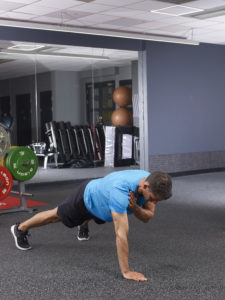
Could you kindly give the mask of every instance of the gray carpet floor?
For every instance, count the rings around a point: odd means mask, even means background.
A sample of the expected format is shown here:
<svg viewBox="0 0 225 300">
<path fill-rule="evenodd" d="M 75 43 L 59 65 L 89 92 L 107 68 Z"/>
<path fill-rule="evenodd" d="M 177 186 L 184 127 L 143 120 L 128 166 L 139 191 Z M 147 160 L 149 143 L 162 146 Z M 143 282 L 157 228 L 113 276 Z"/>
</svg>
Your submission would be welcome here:
<svg viewBox="0 0 225 300">
<path fill-rule="evenodd" d="M 130 265 L 133 270 L 144 273 L 149 280 L 145 282 L 136 282 L 123 279 L 120 272 L 117 260 L 113 224 L 98 225 L 90 222 L 91 239 L 87 242 L 79 242 L 76 238 L 76 229 L 68 229 L 60 223 L 32 229 L 30 240 L 33 250 L 24 252 L 16 249 L 10 233 L 10 226 L 31 216 L 31 214 L 23 212 L 0 215 L 0 299 L 5 300 L 36 299 L 40 300 L 103 299 L 117 299 L 190 300 L 225 300 L 225 172 L 214 173 L 173 178 L 174 188 L 174 195 L 170 200 L 158 203 L 154 220 L 147 224 L 142 223 L 133 216 L 129 216 L 130 230 L 129 235 L 130 257 Z M 34 200 L 46 202 L 47 206 L 37 207 L 39 211 L 54 207 L 77 186 L 77 182 L 28 186 L 28 191 L 34 193 Z"/>
</svg>

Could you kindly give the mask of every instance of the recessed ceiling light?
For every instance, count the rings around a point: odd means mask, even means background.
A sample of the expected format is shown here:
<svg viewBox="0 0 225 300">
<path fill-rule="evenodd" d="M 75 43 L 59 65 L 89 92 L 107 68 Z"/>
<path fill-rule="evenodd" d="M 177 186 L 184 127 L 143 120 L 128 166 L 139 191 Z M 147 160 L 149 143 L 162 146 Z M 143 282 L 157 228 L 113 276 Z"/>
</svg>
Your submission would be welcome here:
<svg viewBox="0 0 225 300">
<path fill-rule="evenodd" d="M 165 14 L 165 15 L 176 16 L 181 16 L 187 14 L 189 14 L 199 12 L 204 10 L 202 9 L 200 9 L 186 6 L 180 5 L 173 5 L 175 6 L 171 6 L 164 8 L 155 10 L 151 10 L 152 13 Z"/>
<path fill-rule="evenodd" d="M 10 49 L 22 51 L 32 51 L 46 47 L 42 45 L 38 45 L 24 44 L 17 44 L 19 45 L 15 45 L 7 48 L 8 49 Z"/>
</svg>

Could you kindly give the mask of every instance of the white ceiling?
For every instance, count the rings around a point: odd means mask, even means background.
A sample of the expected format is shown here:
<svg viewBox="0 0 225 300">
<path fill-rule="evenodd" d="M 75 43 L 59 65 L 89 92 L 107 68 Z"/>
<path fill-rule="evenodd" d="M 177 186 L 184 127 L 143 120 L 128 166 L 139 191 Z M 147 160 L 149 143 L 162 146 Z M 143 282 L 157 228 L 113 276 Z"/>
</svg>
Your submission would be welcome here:
<svg viewBox="0 0 225 300">
<path fill-rule="evenodd" d="M 92 30 L 97 33 L 109 33 L 113 35 L 148 37 L 148 36 L 168 38 L 180 41 L 190 40 L 202 43 L 225 44 L 225 0 L 121 0 L 0 0 L 0 26 L 2 25 L 57 29 L 62 28 L 74 31 L 90 32 Z M 93 66 L 97 68 L 123 65 L 133 60 L 137 59 L 137 52 L 116 50 L 88 48 L 82 47 L 62 47 L 51 45 L 45 45 L 45 47 L 51 47 L 50 52 L 66 54 L 78 54 L 100 56 L 107 56 L 109 59 L 105 61 L 93 61 L 85 59 L 50 57 L 51 56 L 41 57 L 32 55 L 0 54 L 0 79 L 26 75 L 32 71 L 34 67 L 34 61 L 37 61 L 37 68 L 39 72 L 59 69 L 64 70 L 78 71 L 82 70 L 89 69 Z M 0 41 L 0 47 L 4 53 L 8 47 L 19 43 L 13 42 Z M 203 15 L 203 14 L 216 11 L 215 15 Z M 14 59 L 14 61 L 8 62 L 1 61 L 4 59 Z"/>
<path fill-rule="evenodd" d="M 84 29 L 93 28 L 100 30 L 112 30 L 118 32 L 125 33 L 129 32 L 148 35 L 149 34 L 159 35 L 189 39 L 202 42 L 217 44 L 225 44 L 225 0 L 133 0 L 0 0 L 0 25 L 10 21 L 11 26 L 19 21 L 29 23 L 33 26 L 42 24 L 53 25 L 61 25 L 68 26 L 75 29 L 79 27 Z M 200 19 L 193 15 L 194 11 L 204 13 L 213 10 L 222 10 L 222 16 L 208 17 L 204 19 Z M 158 13 L 152 12 L 158 10 Z M 177 17 L 176 14 L 182 14 Z"/>
</svg>

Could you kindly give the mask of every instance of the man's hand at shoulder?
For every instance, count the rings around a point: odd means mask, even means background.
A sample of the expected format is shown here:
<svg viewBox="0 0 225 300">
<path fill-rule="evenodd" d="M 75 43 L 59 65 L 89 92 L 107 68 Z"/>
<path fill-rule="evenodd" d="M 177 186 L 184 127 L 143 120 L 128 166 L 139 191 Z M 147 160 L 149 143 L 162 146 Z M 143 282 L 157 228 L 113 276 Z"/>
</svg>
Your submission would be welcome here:
<svg viewBox="0 0 225 300">
<path fill-rule="evenodd" d="M 155 206 L 156 204 L 152 202 L 148 201 L 141 207 L 137 204 L 137 198 L 131 190 L 129 193 L 129 201 L 128 208 L 133 211 L 134 214 L 137 218 L 145 223 L 149 222 L 152 217 L 154 216 Z"/>
<path fill-rule="evenodd" d="M 137 203 L 137 198 L 134 194 L 133 191 L 130 191 L 129 194 L 129 202 L 128 206 L 130 210 L 131 209 L 132 211 L 136 208 L 138 204 Z"/>
</svg>

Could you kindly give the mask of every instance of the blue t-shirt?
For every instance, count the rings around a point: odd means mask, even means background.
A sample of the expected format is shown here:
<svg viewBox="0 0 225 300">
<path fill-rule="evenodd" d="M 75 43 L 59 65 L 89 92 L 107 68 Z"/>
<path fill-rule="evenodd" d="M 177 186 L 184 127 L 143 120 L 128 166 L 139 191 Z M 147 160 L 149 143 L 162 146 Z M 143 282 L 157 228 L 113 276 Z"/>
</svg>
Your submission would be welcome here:
<svg viewBox="0 0 225 300">
<path fill-rule="evenodd" d="M 137 191 L 138 185 L 141 179 L 148 177 L 151 173 L 141 170 L 126 170 L 124 171 L 114 172 L 102 178 L 93 180 L 89 182 L 85 189 L 84 196 L 84 202 L 86 207 L 89 212 L 98 218 L 102 220 L 107 222 L 111 222 L 112 220 L 111 210 L 120 213 L 126 213 L 130 214 L 133 212 L 128 208 L 129 200 L 129 191 L 133 191 L 134 195 Z M 137 204 L 142 207 L 146 201 L 142 195 L 139 195 L 138 197 Z"/>
</svg>

